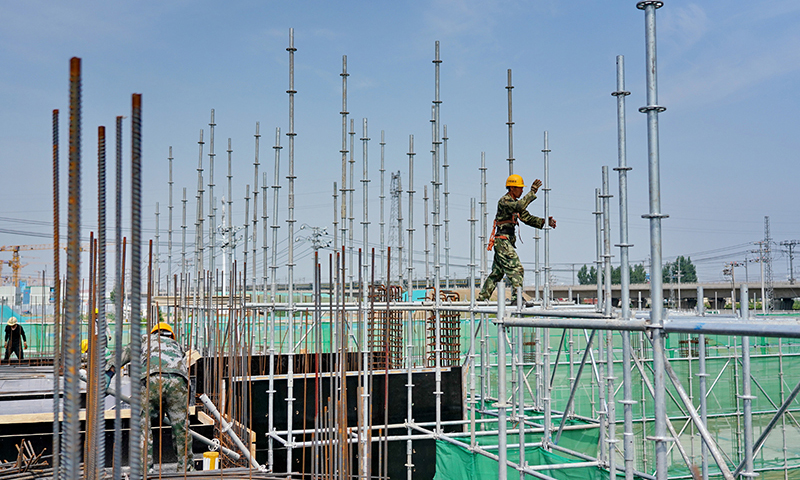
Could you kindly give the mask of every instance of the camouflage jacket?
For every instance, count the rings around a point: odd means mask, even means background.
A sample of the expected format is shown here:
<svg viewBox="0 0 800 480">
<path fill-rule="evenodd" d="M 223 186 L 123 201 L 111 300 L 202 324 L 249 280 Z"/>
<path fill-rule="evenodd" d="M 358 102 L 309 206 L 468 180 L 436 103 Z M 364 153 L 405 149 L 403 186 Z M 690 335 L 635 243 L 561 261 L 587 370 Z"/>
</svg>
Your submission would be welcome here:
<svg viewBox="0 0 800 480">
<path fill-rule="evenodd" d="M 514 220 L 515 216 L 524 223 L 532 227 L 540 229 L 544 227 L 545 219 L 531 215 L 526 209 L 531 202 L 537 198 L 533 190 L 529 192 L 516 201 L 509 192 L 501 197 L 498 203 L 495 221 L 498 222 L 496 235 L 502 235 L 507 237 L 511 244 L 515 246 L 516 236 L 515 232 L 516 222 L 508 222 Z"/>
<path fill-rule="evenodd" d="M 180 376 L 189 381 L 188 372 L 186 363 L 185 352 L 179 343 L 168 336 L 155 333 L 142 336 L 140 361 L 142 365 L 143 375 L 148 374 L 151 376 L 163 374 Z M 121 367 L 131 362 L 131 351 L 130 344 L 124 348 L 122 355 L 122 362 Z M 113 358 L 109 365 L 113 367 Z M 150 344 L 148 350 L 148 337 Z"/>
</svg>

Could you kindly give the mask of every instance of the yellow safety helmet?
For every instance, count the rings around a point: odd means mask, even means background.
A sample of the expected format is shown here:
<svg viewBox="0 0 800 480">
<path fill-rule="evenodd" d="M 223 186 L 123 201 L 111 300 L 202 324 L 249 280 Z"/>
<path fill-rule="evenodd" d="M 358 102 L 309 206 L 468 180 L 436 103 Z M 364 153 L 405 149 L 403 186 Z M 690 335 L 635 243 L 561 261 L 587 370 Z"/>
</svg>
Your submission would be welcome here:
<svg viewBox="0 0 800 480">
<path fill-rule="evenodd" d="M 507 187 L 525 187 L 523 179 L 520 175 L 515 174 L 511 174 L 507 179 L 506 184 Z"/>
<path fill-rule="evenodd" d="M 89 347 L 89 343 L 88 339 L 83 339 L 81 342 L 81 353 L 84 354 L 88 352 Z"/>
<path fill-rule="evenodd" d="M 175 336 L 173 330 L 169 324 L 165 322 L 161 322 L 156 325 L 153 328 L 150 333 L 152 334 L 158 332 L 159 330 L 163 330 L 169 332 L 169 333 L 172 337 L 174 340 Z"/>
</svg>

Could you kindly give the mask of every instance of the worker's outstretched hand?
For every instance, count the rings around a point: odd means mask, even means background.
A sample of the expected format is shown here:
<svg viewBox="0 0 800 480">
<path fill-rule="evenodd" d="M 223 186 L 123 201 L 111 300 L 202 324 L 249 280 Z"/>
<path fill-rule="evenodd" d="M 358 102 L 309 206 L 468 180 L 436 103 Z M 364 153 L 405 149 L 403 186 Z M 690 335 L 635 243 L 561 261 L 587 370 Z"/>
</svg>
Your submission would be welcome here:
<svg viewBox="0 0 800 480">
<path fill-rule="evenodd" d="M 537 193 L 539 188 L 542 186 L 542 182 L 540 179 L 536 179 L 531 185 L 531 191 L 534 191 L 532 192 Z"/>
<path fill-rule="evenodd" d="M 556 227 L 556 221 L 551 215 L 548 220 L 548 223 L 551 228 L 555 229 Z"/>
</svg>

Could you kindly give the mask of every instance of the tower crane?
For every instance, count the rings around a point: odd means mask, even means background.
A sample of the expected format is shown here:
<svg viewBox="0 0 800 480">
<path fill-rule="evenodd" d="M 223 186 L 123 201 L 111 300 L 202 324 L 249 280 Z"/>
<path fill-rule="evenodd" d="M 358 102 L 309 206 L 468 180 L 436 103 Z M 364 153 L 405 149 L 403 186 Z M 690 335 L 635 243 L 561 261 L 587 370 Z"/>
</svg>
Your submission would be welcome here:
<svg viewBox="0 0 800 480">
<path fill-rule="evenodd" d="M 14 245 L 0 246 L 0 252 L 12 252 L 12 260 L 0 260 L 0 270 L 2 269 L 2 265 L 5 264 L 9 265 L 12 269 L 12 280 L 15 287 L 19 287 L 19 276 L 21 268 L 28 264 L 21 263 L 20 257 L 20 251 L 47 250 L 51 250 L 55 247 L 54 244 L 38 244 L 34 245 Z M 79 247 L 81 251 L 87 251 L 89 247 L 88 244 L 83 244 Z M 61 248 L 66 249 L 66 245 Z"/>
</svg>

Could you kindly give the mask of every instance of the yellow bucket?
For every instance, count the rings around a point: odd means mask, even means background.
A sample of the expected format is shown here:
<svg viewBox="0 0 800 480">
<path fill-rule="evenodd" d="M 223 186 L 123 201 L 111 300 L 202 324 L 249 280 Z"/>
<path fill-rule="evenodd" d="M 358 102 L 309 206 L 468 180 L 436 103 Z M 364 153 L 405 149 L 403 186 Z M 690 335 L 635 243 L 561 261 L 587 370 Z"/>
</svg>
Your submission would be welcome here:
<svg viewBox="0 0 800 480">
<path fill-rule="evenodd" d="M 214 470 L 218 469 L 219 452 L 213 451 L 207 451 L 209 452 L 204 452 L 203 457 L 203 470 Z"/>
</svg>

